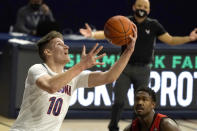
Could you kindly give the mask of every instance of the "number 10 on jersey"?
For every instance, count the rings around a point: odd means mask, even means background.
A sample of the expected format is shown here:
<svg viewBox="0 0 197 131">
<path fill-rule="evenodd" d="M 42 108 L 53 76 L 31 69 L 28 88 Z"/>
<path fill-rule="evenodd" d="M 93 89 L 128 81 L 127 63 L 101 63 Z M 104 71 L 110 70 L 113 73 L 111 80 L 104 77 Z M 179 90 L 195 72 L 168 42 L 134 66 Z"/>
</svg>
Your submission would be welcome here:
<svg viewBox="0 0 197 131">
<path fill-rule="evenodd" d="M 62 105 L 63 103 L 63 99 L 62 98 L 58 98 L 58 100 L 56 97 L 52 97 L 48 100 L 51 102 L 49 106 L 49 108 L 47 112 L 47 114 L 51 115 L 49 114 L 51 114 L 51 111 L 54 116 L 58 116 L 60 114 Z"/>
</svg>

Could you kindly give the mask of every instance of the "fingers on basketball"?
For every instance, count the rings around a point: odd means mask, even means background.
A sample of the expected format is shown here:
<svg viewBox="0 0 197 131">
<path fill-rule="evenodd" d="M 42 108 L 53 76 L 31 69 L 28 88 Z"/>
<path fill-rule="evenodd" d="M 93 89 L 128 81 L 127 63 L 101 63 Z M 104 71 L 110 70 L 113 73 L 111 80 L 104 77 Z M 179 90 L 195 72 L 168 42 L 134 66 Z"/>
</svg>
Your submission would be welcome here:
<svg viewBox="0 0 197 131">
<path fill-rule="evenodd" d="M 137 30 L 136 26 L 135 25 L 131 20 L 124 16 L 118 15 L 116 16 L 114 16 L 108 19 L 104 26 L 104 32 L 105 36 L 111 43 L 115 45 L 120 46 L 127 44 L 131 42 L 131 38 L 129 38 L 130 34 L 132 36 L 134 36 L 134 32 L 133 29 L 136 30 Z"/>
</svg>

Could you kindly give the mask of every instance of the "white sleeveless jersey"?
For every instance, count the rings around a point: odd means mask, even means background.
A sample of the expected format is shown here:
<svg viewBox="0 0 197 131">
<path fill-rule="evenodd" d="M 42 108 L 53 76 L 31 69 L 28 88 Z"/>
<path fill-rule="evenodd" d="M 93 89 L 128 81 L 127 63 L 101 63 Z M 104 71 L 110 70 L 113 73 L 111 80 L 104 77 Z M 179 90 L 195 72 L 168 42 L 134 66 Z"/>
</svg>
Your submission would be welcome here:
<svg viewBox="0 0 197 131">
<path fill-rule="evenodd" d="M 88 87 L 88 80 L 89 72 L 84 71 L 74 78 L 69 84 L 64 87 L 59 91 L 53 94 L 49 94 L 49 93 L 39 88 L 35 83 L 38 78 L 42 76 L 47 74 L 52 75 L 56 75 L 56 73 L 52 72 L 46 64 L 35 64 L 29 69 L 25 84 L 25 88 L 23 98 L 23 100 L 19 114 L 17 118 L 10 131 L 59 131 L 59 130 L 64 119 L 67 113 L 69 105 L 69 102 L 73 93 L 76 88 L 83 87 Z"/>
</svg>

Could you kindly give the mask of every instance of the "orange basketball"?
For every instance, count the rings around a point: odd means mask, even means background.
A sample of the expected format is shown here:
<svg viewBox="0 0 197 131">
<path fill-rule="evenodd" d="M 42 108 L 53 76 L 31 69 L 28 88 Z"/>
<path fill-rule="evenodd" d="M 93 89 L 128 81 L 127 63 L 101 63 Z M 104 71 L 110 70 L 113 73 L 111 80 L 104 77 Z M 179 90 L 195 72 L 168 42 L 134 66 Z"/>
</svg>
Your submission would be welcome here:
<svg viewBox="0 0 197 131">
<path fill-rule="evenodd" d="M 132 29 L 134 25 L 132 21 L 126 17 L 125 16 L 117 15 L 118 16 L 114 16 L 108 19 L 104 26 L 104 32 L 106 39 L 110 41 L 113 45 L 114 44 L 118 46 L 121 46 L 129 43 L 130 41 L 129 35 L 133 36 L 133 31 Z"/>
</svg>

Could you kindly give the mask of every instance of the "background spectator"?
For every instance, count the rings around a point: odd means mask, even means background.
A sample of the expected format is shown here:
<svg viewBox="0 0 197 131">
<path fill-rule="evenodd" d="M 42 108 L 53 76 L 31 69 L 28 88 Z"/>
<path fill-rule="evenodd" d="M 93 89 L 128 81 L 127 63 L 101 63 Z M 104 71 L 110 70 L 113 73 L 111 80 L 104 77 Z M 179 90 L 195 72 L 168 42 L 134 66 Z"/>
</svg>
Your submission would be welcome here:
<svg viewBox="0 0 197 131">
<path fill-rule="evenodd" d="M 43 3 L 43 0 L 29 0 L 29 3 L 18 10 L 16 24 L 14 27 L 14 32 L 19 32 L 34 35 L 38 34 L 37 33 L 37 28 L 40 23 L 41 25 L 39 27 L 45 23 L 49 23 L 51 27 L 53 24 L 51 23 L 55 22 L 53 15 L 51 11 L 47 5 Z"/>
</svg>

